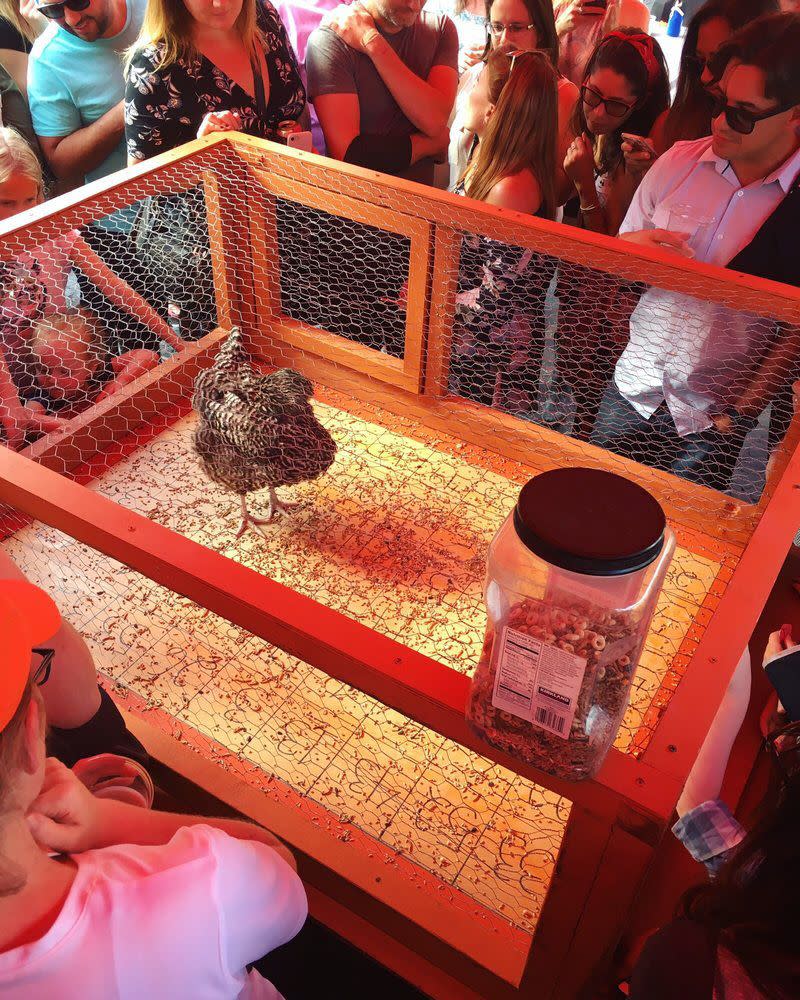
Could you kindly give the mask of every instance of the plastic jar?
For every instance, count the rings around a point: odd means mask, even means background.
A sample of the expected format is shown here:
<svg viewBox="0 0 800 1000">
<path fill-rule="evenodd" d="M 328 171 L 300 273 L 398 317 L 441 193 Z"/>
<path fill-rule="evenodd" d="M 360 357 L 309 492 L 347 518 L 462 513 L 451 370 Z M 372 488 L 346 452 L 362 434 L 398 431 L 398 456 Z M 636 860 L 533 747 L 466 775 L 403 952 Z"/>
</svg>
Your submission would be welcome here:
<svg viewBox="0 0 800 1000">
<path fill-rule="evenodd" d="M 521 490 L 517 505 L 498 531 L 489 548 L 485 589 L 487 627 L 482 653 L 472 683 L 466 718 L 484 740 L 562 779 L 581 780 L 595 776 L 615 738 L 626 709 L 635 672 L 675 543 L 661 506 L 644 488 L 616 474 L 585 468 L 551 470 L 532 479 Z"/>
</svg>

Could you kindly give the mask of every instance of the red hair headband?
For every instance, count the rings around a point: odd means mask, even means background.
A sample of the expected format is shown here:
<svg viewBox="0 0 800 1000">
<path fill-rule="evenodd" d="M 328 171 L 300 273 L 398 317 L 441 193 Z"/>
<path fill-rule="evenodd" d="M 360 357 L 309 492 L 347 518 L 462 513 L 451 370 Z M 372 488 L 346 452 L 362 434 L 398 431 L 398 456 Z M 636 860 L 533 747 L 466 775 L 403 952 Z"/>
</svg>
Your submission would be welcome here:
<svg viewBox="0 0 800 1000">
<path fill-rule="evenodd" d="M 656 81 L 660 72 L 660 66 L 654 50 L 655 43 L 651 36 L 645 33 L 629 34 L 622 31 L 613 31 L 605 35 L 604 42 L 611 38 L 615 38 L 630 43 L 640 55 L 646 67 L 648 88 L 649 90 Z"/>
</svg>

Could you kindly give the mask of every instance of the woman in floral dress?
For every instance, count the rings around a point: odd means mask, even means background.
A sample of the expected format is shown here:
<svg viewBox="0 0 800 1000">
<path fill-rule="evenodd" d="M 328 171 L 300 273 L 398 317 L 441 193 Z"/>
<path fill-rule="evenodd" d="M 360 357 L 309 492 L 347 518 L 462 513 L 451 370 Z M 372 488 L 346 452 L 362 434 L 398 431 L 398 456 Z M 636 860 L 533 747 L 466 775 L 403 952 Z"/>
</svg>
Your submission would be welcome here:
<svg viewBox="0 0 800 1000">
<path fill-rule="evenodd" d="M 149 0 L 141 33 L 126 68 L 125 133 L 130 165 L 216 131 L 234 130 L 264 138 L 274 137 L 280 121 L 301 119 L 306 107 L 305 91 L 298 66 L 281 20 L 268 0 Z M 133 235 L 133 252 L 146 269 L 150 294 L 174 318 L 184 339 L 197 339 L 218 324 L 203 189 L 197 186 L 185 193 L 146 198 L 142 203 Z"/>
<path fill-rule="evenodd" d="M 205 0 L 149 0 L 141 34 L 126 71 L 125 130 L 129 160 L 132 164 L 214 131 L 234 129 L 267 139 L 274 134 L 278 124 L 285 119 L 298 120 L 305 110 L 306 100 L 298 66 L 277 12 L 267 0 L 232 0 L 224 5 Z"/>
</svg>

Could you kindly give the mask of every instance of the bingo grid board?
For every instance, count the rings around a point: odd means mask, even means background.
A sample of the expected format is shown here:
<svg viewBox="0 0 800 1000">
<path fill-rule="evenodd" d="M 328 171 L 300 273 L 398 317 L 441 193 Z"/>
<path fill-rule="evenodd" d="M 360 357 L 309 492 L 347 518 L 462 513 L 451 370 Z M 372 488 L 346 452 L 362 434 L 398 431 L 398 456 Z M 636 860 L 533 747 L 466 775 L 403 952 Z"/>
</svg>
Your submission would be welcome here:
<svg viewBox="0 0 800 1000">
<path fill-rule="evenodd" d="M 548 886 L 570 808 L 568 801 L 400 716 L 379 703 L 49 527 L 35 523 L 6 541 L 8 552 L 31 578 L 57 595 L 63 612 L 86 635 L 102 673 L 162 712 L 221 743 L 230 753 L 263 769 L 266 783 L 273 775 L 324 808 L 523 930 L 532 932 Z M 316 412 L 340 445 L 336 462 L 326 477 L 279 493 L 302 504 L 292 517 L 235 539 L 239 499 L 205 479 L 190 446 L 196 415 L 187 415 L 103 472 L 91 486 L 104 495 L 462 672 L 470 672 L 479 657 L 485 621 L 481 594 L 486 545 L 514 503 L 521 482 L 509 478 L 507 465 L 454 441 L 416 439 L 402 427 L 386 427 L 387 414 L 356 414 L 331 392 L 324 392 Z M 678 548 L 655 616 L 627 714 L 615 745 L 624 752 L 642 752 L 648 733 L 643 721 L 654 704 L 664 705 L 676 680 L 671 664 L 721 568 L 713 559 Z M 254 494 L 249 507 L 257 515 L 263 499 Z"/>
</svg>

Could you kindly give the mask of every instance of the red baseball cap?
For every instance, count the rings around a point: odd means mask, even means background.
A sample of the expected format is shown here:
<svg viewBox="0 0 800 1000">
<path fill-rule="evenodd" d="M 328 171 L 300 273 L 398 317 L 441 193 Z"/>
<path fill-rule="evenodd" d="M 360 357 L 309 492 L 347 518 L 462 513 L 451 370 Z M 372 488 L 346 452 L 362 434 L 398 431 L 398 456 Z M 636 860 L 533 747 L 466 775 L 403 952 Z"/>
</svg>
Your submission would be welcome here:
<svg viewBox="0 0 800 1000">
<path fill-rule="evenodd" d="M 60 627 L 61 617 L 57 607 L 48 594 L 30 582 L 19 579 L 2 579 L 0 585 L 0 730 L 4 729 L 17 710 L 30 673 L 32 648 L 52 638 Z"/>
</svg>

